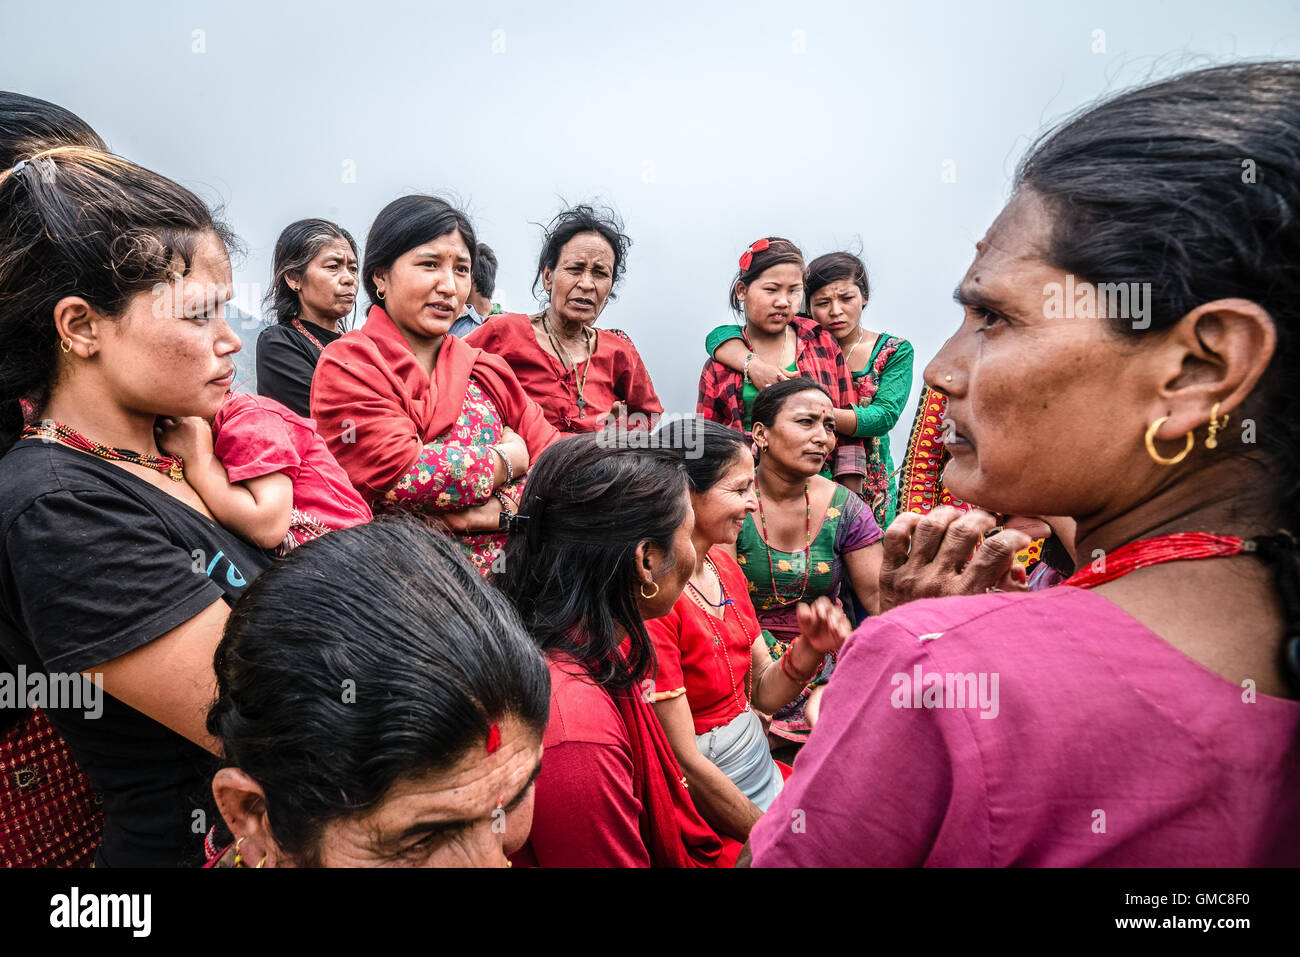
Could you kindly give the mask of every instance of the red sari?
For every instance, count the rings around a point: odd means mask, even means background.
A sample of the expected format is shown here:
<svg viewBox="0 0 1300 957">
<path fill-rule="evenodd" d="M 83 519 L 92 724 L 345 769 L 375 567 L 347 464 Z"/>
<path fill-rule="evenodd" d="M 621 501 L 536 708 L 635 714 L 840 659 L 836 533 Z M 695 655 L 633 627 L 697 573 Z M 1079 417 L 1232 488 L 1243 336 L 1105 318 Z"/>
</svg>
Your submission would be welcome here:
<svg viewBox="0 0 1300 957">
<path fill-rule="evenodd" d="M 577 363 L 576 369 L 565 369 L 558 360 L 539 345 L 533 330 L 530 317 L 522 314 L 505 314 L 491 317 L 466 337 L 466 342 L 504 358 L 529 396 L 542 407 L 548 421 L 562 432 L 571 433 L 594 431 L 605 426 L 605 416 L 617 401 L 625 403 L 629 414 L 659 415 L 663 409 L 641 357 L 625 332 L 614 329 L 594 329 L 596 343 L 591 358 Z M 583 409 L 577 405 L 579 380 L 582 384 Z M 630 428 L 639 425 L 633 418 Z"/>
</svg>

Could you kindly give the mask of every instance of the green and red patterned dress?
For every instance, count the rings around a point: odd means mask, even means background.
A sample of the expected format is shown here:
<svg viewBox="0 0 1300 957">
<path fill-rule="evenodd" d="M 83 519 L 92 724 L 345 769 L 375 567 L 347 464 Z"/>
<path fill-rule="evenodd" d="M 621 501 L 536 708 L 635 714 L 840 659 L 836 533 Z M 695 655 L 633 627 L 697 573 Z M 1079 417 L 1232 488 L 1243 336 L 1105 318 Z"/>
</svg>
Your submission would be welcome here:
<svg viewBox="0 0 1300 957">
<path fill-rule="evenodd" d="M 802 548 L 794 553 L 767 547 L 751 513 L 746 518 L 736 544 L 737 560 L 748 582 L 749 593 L 773 661 L 778 660 L 799 634 L 796 605 L 826 595 L 840 605 L 842 589 L 846 587 L 843 558 L 844 554 L 877 543 L 883 535 L 866 503 L 842 486 L 837 485 L 809 551 L 809 572 L 804 586 L 805 557 Z M 803 712 L 812 688 L 826 682 L 834 668 L 835 654 L 829 654 L 821 672 L 795 700 L 774 714 L 770 729 L 772 733 L 796 742 L 804 742 L 810 729 Z"/>
</svg>

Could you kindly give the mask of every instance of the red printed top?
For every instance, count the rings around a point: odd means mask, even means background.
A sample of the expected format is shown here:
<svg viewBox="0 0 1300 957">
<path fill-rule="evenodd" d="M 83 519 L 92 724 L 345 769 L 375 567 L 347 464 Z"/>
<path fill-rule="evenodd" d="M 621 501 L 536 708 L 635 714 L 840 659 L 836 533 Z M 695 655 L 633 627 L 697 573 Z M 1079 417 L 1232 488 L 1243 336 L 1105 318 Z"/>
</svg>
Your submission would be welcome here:
<svg viewBox="0 0 1300 957">
<path fill-rule="evenodd" d="M 742 570 L 726 551 L 716 546 L 708 552 L 723 584 L 725 599 L 731 600 L 721 621 L 708 613 L 693 596 L 689 585 L 667 616 L 645 622 L 656 651 L 655 701 L 686 694 L 697 734 L 703 734 L 732 720 L 743 711 L 746 703 L 746 678 L 751 665 L 751 648 L 761 631 Z"/>
<path fill-rule="evenodd" d="M 597 339 L 590 360 L 579 361 L 574 369 L 564 369 L 559 361 L 539 345 L 533 330 L 530 317 L 522 314 L 505 314 L 491 317 L 466 337 L 465 342 L 506 359 L 529 397 L 541 406 L 548 421 L 561 431 L 571 433 L 594 431 L 605 426 L 604 418 L 616 401 L 626 404 L 629 414 L 659 415 L 663 410 L 646 367 L 629 337 L 619 329 L 593 329 Z M 585 405 L 580 409 L 577 404 L 579 381 Z"/>
</svg>

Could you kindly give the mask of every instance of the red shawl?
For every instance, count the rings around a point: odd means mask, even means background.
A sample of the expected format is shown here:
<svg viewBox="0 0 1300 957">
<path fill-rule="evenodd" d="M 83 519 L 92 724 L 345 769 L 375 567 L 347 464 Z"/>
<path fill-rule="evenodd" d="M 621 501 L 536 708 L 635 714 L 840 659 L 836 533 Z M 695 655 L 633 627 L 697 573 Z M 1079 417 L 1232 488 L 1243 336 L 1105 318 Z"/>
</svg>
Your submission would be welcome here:
<svg viewBox="0 0 1300 957">
<path fill-rule="evenodd" d="M 717 835 L 699 814 L 688 792 L 680 767 L 657 717 L 637 688 L 613 693 L 611 696 L 627 728 L 633 759 L 633 785 L 645 811 L 641 827 L 643 839 L 654 867 L 716 867 L 723 846 Z"/>
<path fill-rule="evenodd" d="M 496 407 L 504 423 L 525 439 L 532 461 L 560 435 L 546 420 L 542 409 L 525 394 L 506 361 L 448 334 L 439 352 L 432 378 L 419 365 L 401 333 L 383 308 L 371 306 L 364 326 L 329 344 L 322 353 L 311 384 L 310 410 L 318 431 L 363 498 L 373 506 L 415 462 L 422 447 L 448 430 L 460 415 L 471 376 Z"/>
</svg>

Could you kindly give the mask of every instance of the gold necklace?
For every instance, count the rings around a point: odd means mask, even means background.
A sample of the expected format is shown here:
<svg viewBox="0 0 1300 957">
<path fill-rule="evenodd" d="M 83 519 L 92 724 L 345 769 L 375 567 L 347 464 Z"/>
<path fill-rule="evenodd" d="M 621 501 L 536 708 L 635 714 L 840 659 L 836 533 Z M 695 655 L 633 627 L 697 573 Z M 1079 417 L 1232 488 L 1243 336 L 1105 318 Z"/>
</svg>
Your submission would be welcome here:
<svg viewBox="0 0 1300 957">
<path fill-rule="evenodd" d="M 545 312 L 540 315 L 543 328 L 553 349 L 563 368 L 574 371 L 576 386 L 576 403 L 579 419 L 583 418 L 586 402 L 584 395 L 585 381 L 590 370 L 591 360 L 594 351 L 591 345 L 591 330 L 584 326 L 584 343 L 587 347 L 588 354 L 586 360 L 586 365 L 580 378 L 576 374 L 576 366 L 567 350 L 560 346 L 552 332 Z M 567 359 L 568 365 L 564 366 Z"/>
</svg>

